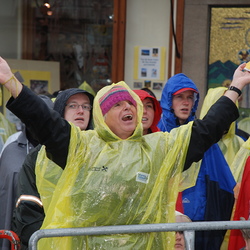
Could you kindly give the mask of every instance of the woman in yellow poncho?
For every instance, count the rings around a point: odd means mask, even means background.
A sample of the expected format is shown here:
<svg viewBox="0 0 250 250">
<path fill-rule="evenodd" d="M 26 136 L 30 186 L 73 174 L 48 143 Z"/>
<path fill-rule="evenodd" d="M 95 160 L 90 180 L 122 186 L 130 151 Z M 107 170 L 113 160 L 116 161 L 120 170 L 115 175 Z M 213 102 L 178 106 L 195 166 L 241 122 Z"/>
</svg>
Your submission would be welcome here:
<svg viewBox="0 0 250 250">
<path fill-rule="evenodd" d="M 174 222 L 175 194 L 168 192 L 170 183 L 163 181 L 181 172 L 190 134 L 191 126 L 181 131 L 171 137 L 166 134 L 160 133 L 155 137 L 149 136 L 142 138 L 142 127 L 137 121 L 142 115 L 142 106 L 137 96 L 132 93 L 124 97 L 112 92 L 127 91 L 125 83 L 119 83 L 118 87 L 109 88 L 114 96 L 115 102 L 119 99 L 119 107 L 116 103 L 113 109 L 119 108 L 124 98 L 134 105 L 124 104 L 133 107 L 133 113 L 129 110 L 119 115 L 125 124 L 116 123 L 116 120 L 111 117 L 110 113 L 99 109 L 94 119 L 97 133 L 83 134 L 72 127 L 69 154 L 66 167 L 58 183 L 44 221 L 43 228 L 66 227 L 81 227 L 101 225 L 118 225 L 147 223 Z M 154 246 L 158 249 L 173 243 L 165 232 L 156 237 L 152 234 L 112 236 L 77 237 L 73 240 L 67 239 L 41 240 L 41 249 L 48 247 L 55 249 L 62 247 L 66 249 L 103 249 L 115 249 L 119 247 L 142 249 Z M 162 168 L 153 166 L 161 166 L 164 159 L 169 153 L 175 158 L 179 156 L 180 160 L 169 162 Z M 124 139 L 128 137 L 137 125 L 136 131 L 128 140 L 122 140 L 110 131 L 106 123 Z M 68 221 L 56 218 L 60 213 L 62 207 Z M 113 104 L 113 98 L 105 96 L 104 101 L 111 105 Z M 171 190 L 177 189 L 178 181 L 171 183 Z M 178 133 L 183 139 L 178 143 L 174 143 Z M 80 145 L 75 143 L 80 135 L 82 139 Z M 136 118 L 136 107 L 139 112 Z M 181 141 L 187 146 L 183 148 Z M 160 154 L 154 154 L 156 149 Z M 162 208 L 156 211 L 157 206 Z M 167 213 L 173 214 L 172 218 Z M 82 166 L 79 170 L 76 166 Z M 104 122 L 103 114 L 106 122 Z"/>
<path fill-rule="evenodd" d="M 128 87 L 124 82 L 108 86 L 99 91 L 94 102 L 94 114 L 95 130 L 82 132 L 73 125 L 71 126 L 54 112 L 48 110 L 28 88 L 19 84 L 6 69 L 5 61 L 0 59 L 0 82 L 4 83 L 14 97 L 8 102 L 7 107 L 33 129 L 42 144 L 46 145 L 47 155 L 65 170 L 58 182 L 44 221 L 43 228 L 57 228 L 156 223 L 174 222 L 174 216 L 176 196 L 178 192 L 178 177 L 183 169 L 189 167 L 192 162 L 200 159 L 205 151 L 213 143 L 219 140 L 223 133 L 238 116 L 237 108 L 233 102 L 237 99 L 238 95 L 235 91 L 228 91 L 210 110 L 206 117 L 173 130 L 169 133 L 159 132 L 143 136 L 141 123 L 142 111 L 142 105 L 139 99 Z M 142 234 L 81 237 L 71 237 L 52 239 L 45 239 L 41 241 L 42 249 L 172 249 L 174 242 L 174 233 L 150 233 Z M 250 82 L 250 75 L 245 75 L 240 67 L 236 73 L 236 81 L 231 83 L 240 88 Z"/>
</svg>

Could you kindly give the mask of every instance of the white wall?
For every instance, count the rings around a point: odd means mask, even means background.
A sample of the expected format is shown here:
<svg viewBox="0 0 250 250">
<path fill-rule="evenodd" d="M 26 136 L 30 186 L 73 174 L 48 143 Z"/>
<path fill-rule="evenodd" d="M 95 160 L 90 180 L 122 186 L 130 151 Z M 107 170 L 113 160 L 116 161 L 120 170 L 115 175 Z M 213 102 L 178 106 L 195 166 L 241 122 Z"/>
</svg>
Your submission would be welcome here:
<svg viewBox="0 0 250 250">
<path fill-rule="evenodd" d="M 0 55 L 4 58 L 15 58 L 15 60 L 18 56 L 19 49 L 18 45 L 19 41 L 19 35 L 20 35 L 18 27 L 18 17 L 19 13 L 18 0 L 10 0 L 8 1 L 4 0 L 0 0 L 0 32 L 1 36 L 0 49 Z"/>
<path fill-rule="evenodd" d="M 165 47 L 166 49 L 165 79 L 164 84 L 166 83 L 168 72 L 167 70 L 168 66 L 168 55 L 169 37 L 170 5 L 170 1 L 164 0 L 127 0 L 126 32 L 125 51 L 125 73 L 124 80 L 132 89 L 134 80 L 133 78 L 134 60 L 134 46 L 159 47 Z M 159 100 L 161 95 L 161 91 L 157 90 L 153 90 Z"/>
<path fill-rule="evenodd" d="M 165 77 L 164 84 L 166 83 L 168 72 L 168 58 L 170 11 L 170 1 L 166 0 L 127 0 L 126 34 L 125 49 L 125 75 L 124 79 L 126 83 L 133 87 L 134 51 L 134 46 L 157 47 L 166 47 Z M 0 56 L 7 58 L 11 58 L 16 59 L 20 58 L 21 52 L 21 29 L 20 16 L 21 0 L 8 0 L 10 1 L 0 0 L 0 5 L 5 7 L 0 9 L 0 30 L 1 34 L 0 51 Z M 159 100 L 162 92 L 161 91 L 153 90 Z"/>
</svg>

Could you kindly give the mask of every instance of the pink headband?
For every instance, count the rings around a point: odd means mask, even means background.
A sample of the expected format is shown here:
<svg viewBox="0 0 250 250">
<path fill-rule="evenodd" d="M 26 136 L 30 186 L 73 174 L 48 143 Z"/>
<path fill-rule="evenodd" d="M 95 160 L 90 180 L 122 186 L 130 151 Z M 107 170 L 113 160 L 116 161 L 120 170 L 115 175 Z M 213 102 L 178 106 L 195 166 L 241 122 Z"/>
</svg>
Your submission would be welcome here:
<svg viewBox="0 0 250 250">
<path fill-rule="evenodd" d="M 112 88 L 99 99 L 100 106 L 103 114 L 104 115 L 117 103 L 121 101 L 130 101 L 136 108 L 137 104 L 135 100 L 134 100 L 126 88 L 122 86 L 117 85 Z"/>
</svg>

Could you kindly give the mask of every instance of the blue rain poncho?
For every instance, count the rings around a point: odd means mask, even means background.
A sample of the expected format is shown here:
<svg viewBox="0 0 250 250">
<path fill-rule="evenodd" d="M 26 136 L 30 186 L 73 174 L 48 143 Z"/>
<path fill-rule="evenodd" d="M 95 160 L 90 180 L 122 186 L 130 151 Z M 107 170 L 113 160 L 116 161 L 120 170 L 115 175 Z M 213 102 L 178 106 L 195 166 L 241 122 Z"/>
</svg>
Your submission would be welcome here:
<svg viewBox="0 0 250 250">
<path fill-rule="evenodd" d="M 191 133 L 192 122 L 168 133 L 159 132 L 142 136 L 142 126 L 139 122 L 132 136 L 125 140 L 120 139 L 106 126 L 99 104 L 99 100 L 114 84 L 104 88 L 98 92 L 94 102 L 94 115 L 95 131 L 81 131 L 72 124 L 71 129 L 71 136 L 66 167 L 62 172 L 61 177 L 55 183 L 53 196 L 48 198 L 44 205 L 46 217 L 41 229 L 54 228 L 88 227 L 97 226 L 142 224 L 175 222 L 175 203 L 178 192 L 179 178 L 183 169 Z M 173 249 L 175 238 L 173 232 L 156 233 L 71 237 L 55 238 L 39 240 L 39 249 L 115 249 L 119 248 L 126 249 Z M 141 121 L 143 108 L 139 97 L 129 89 L 123 81 L 118 84 L 126 87 L 137 103 L 138 121 Z M 55 165 L 41 156 L 37 158 L 41 164 L 41 168 L 51 168 Z M 42 176 L 37 175 L 37 180 Z"/>
<path fill-rule="evenodd" d="M 176 91 L 187 88 L 193 89 L 197 93 L 194 93 L 194 103 L 189 116 L 186 121 L 185 124 L 189 122 L 194 120 L 199 101 L 199 93 L 197 88 L 194 82 L 184 74 L 182 72 L 171 77 L 167 82 L 163 89 L 160 103 L 162 108 L 162 115 L 161 119 L 158 124 L 159 129 L 162 131 L 171 131 L 172 129 L 180 126 L 178 119 L 175 115 L 173 110 L 172 107 L 172 103 L 173 95 Z"/>
</svg>

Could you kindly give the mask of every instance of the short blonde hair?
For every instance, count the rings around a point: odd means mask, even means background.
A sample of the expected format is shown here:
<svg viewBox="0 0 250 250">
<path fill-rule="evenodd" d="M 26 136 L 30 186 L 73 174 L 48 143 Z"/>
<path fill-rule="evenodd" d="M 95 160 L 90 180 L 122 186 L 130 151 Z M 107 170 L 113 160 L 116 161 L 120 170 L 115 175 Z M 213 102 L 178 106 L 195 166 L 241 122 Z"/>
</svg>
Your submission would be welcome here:
<svg viewBox="0 0 250 250">
<path fill-rule="evenodd" d="M 180 223 L 183 222 L 192 222 L 190 218 L 186 215 L 177 211 L 175 211 L 175 214 L 176 222 Z"/>
</svg>

